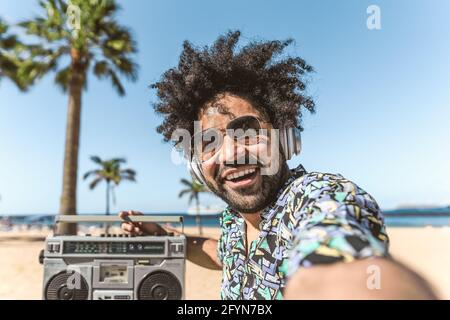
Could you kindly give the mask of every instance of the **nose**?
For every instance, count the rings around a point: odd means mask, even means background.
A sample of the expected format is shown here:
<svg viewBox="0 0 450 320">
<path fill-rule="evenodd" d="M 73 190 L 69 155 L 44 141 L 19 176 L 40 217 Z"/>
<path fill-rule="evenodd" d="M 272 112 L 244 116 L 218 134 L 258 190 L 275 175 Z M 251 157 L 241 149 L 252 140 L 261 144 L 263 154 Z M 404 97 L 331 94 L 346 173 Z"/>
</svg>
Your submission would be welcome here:
<svg viewBox="0 0 450 320">
<path fill-rule="evenodd" d="M 227 135 L 225 135 L 221 149 L 219 151 L 219 163 L 234 164 L 235 164 L 238 159 L 245 158 L 245 154 L 246 152 L 245 147 L 238 144 L 237 144 L 235 140 Z"/>
</svg>

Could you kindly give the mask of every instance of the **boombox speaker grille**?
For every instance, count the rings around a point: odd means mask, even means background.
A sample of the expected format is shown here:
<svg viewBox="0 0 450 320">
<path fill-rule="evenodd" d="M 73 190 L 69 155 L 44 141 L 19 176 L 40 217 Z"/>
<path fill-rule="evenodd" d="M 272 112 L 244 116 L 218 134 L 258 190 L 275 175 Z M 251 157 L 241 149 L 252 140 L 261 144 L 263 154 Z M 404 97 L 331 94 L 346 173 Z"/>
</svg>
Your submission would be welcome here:
<svg viewBox="0 0 450 320">
<path fill-rule="evenodd" d="M 138 300 L 180 300 L 182 296 L 182 288 L 180 283 L 176 277 L 172 274 L 168 272 L 162 271 L 157 271 L 147 275 L 141 282 L 139 286 L 138 293 Z"/>
<path fill-rule="evenodd" d="M 84 278 L 77 272 L 64 271 L 55 275 L 48 281 L 45 292 L 45 298 L 48 300 L 88 300 L 88 286 Z"/>
</svg>

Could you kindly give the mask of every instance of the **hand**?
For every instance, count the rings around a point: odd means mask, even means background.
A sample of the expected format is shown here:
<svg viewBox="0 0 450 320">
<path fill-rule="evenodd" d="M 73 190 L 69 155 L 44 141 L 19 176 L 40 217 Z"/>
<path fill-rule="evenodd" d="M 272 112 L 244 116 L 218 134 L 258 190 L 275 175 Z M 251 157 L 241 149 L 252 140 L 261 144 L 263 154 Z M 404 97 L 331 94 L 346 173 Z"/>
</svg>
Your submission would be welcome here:
<svg viewBox="0 0 450 320">
<path fill-rule="evenodd" d="M 162 227 L 155 223 L 151 222 L 145 222 L 147 223 L 139 222 L 126 221 L 121 224 L 121 228 L 125 233 L 133 236 L 152 235 L 166 235 L 167 233 Z M 125 219 L 129 216 L 133 216 L 144 215 L 140 212 L 134 211 L 128 210 L 130 211 L 122 211 L 118 214 L 121 219 Z"/>
</svg>

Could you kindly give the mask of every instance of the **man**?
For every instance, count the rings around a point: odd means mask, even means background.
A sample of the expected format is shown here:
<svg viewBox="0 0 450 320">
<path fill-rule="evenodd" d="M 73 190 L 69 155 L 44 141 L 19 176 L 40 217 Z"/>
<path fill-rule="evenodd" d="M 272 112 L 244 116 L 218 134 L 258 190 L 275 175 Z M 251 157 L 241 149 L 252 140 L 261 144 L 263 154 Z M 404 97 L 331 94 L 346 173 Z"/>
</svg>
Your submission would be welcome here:
<svg viewBox="0 0 450 320">
<path fill-rule="evenodd" d="M 236 46 L 240 36 L 240 32 L 231 32 L 216 41 L 212 47 L 199 49 L 186 42 L 177 68 L 168 70 L 153 87 L 157 89 L 159 100 L 154 109 L 165 118 L 158 130 L 168 141 L 174 139 L 183 146 L 194 176 L 228 204 L 221 218 L 222 233 L 219 240 L 188 236 L 187 258 L 202 267 L 223 270 L 222 299 L 376 298 L 411 299 L 434 298 L 434 294 L 425 281 L 413 272 L 390 258 L 388 252 L 388 240 L 382 215 L 376 201 L 360 187 L 340 175 L 306 171 L 302 166 L 290 171 L 285 161 L 291 157 L 285 139 L 292 128 L 300 130 L 301 108 L 314 112 L 313 100 L 304 94 L 306 87 L 304 76 L 313 70 L 303 59 L 296 57 L 279 58 L 289 41 L 253 42 L 237 51 Z M 134 234 L 166 234 L 165 230 L 157 224 L 122 223 L 123 231 Z M 193 138 L 180 141 L 179 131 L 188 133 Z M 293 134 L 288 142 L 298 147 L 299 139 Z M 122 217 L 141 213 L 129 211 L 118 213 Z"/>
</svg>

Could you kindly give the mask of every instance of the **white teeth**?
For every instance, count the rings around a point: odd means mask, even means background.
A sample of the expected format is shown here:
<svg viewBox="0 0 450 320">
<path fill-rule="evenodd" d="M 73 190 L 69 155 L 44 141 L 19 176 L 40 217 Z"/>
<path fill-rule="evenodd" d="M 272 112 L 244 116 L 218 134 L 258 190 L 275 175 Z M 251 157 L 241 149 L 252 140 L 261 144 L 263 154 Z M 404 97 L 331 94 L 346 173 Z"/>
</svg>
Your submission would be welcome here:
<svg viewBox="0 0 450 320">
<path fill-rule="evenodd" d="M 229 180 L 237 179 L 238 178 L 251 173 L 255 172 L 257 170 L 254 168 L 250 168 L 252 169 L 247 169 L 241 170 L 232 174 L 227 175 L 226 179 Z"/>
</svg>

